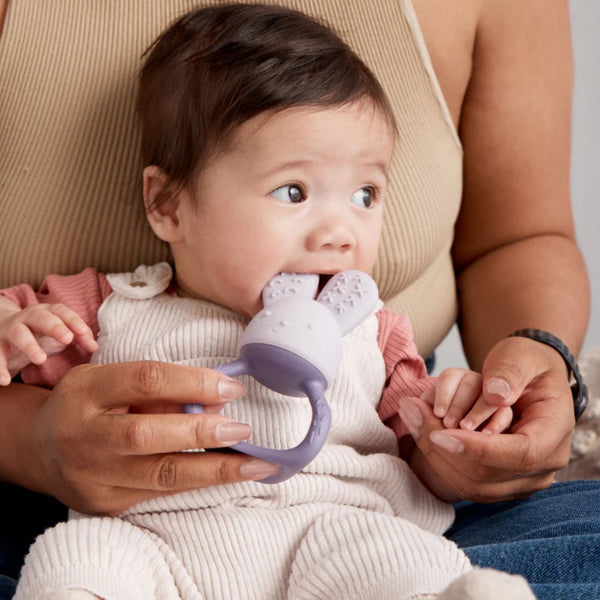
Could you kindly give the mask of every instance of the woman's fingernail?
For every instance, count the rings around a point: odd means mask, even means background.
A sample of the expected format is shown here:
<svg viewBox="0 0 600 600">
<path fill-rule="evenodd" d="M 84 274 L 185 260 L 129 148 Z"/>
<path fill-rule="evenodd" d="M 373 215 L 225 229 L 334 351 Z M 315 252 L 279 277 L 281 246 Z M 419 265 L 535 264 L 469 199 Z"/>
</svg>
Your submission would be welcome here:
<svg viewBox="0 0 600 600">
<path fill-rule="evenodd" d="M 245 478 L 254 480 L 261 479 L 278 472 L 280 468 L 276 465 L 259 459 L 251 459 L 243 464 L 240 468 L 240 474 Z"/>
<path fill-rule="evenodd" d="M 245 392 L 245 387 L 243 383 L 239 381 L 232 379 L 221 379 L 218 383 L 218 393 L 221 398 L 225 400 L 232 400 L 241 398 Z"/>
<path fill-rule="evenodd" d="M 441 431 L 435 431 L 430 434 L 430 440 L 439 447 L 453 454 L 461 454 L 464 450 L 464 445 L 461 441 L 445 432 Z"/>
<path fill-rule="evenodd" d="M 251 429 L 250 425 L 233 421 L 229 422 L 222 422 L 216 425 L 214 432 L 215 438 L 220 442 L 224 443 L 233 442 L 237 442 L 248 439 L 251 434 Z"/>
<path fill-rule="evenodd" d="M 416 439 L 419 437 L 421 428 L 423 423 L 423 419 L 418 407 L 408 401 L 400 405 L 399 412 L 400 417 L 404 423 L 412 437 Z"/>
<path fill-rule="evenodd" d="M 488 394 L 495 394 L 501 396 L 504 400 L 508 400 L 510 393 L 510 387 L 508 383 L 504 380 L 499 378 L 493 378 L 488 381 L 486 390 Z"/>
</svg>

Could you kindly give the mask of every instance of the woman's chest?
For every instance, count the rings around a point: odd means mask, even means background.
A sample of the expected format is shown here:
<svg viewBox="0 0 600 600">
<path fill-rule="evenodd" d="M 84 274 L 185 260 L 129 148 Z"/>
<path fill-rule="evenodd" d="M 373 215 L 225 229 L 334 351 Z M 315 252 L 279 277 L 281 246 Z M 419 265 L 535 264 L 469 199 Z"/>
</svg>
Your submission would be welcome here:
<svg viewBox="0 0 600 600">
<path fill-rule="evenodd" d="M 469 82 L 473 65 L 473 56 L 478 18 L 482 0 L 411 0 L 439 83 L 455 125 L 458 129 L 462 104 Z"/>
</svg>

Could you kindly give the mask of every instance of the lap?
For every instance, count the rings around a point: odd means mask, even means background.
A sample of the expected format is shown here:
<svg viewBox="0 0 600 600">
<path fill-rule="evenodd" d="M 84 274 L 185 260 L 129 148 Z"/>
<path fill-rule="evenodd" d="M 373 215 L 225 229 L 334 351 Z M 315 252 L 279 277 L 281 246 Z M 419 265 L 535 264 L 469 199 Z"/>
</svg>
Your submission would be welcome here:
<svg viewBox="0 0 600 600">
<path fill-rule="evenodd" d="M 2 499 L 2 510 L 0 514 L 0 574 L 11 579 L 17 579 L 25 556 L 29 547 L 37 535 L 58 522 L 67 518 L 67 511 L 66 507 L 53 498 L 12 485 L 0 482 L 0 495 Z M 0 594 L 0 600 L 5 598 Z"/>
<path fill-rule="evenodd" d="M 526 499 L 522 500 L 487 504 L 463 503 L 456 504 L 456 521 L 446 535 L 463 548 L 491 543 L 510 542 L 586 534 L 596 535 L 600 533 L 600 481 L 569 481 L 555 484 L 548 489 L 537 493 Z"/>
<path fill-rule="evenodd" d="M 12 578 L 0 575 L 0 600 L 11 600 L 14 594 L 16 587 L 16 581 Z"/>
<path fill-rule="evenodd" d="M 557 484 L 525 500 L 490 504 L 461 503 L 457 508 L 456 522 L 446 535 L 461 547 L 474 563 L 525 575 L 531 582 L 539 598 L 550 599 L 563 597 L 576 598 L 600 597 L 600 570 L 597 559 L 600 554 L 600 481 L 571 481 Z M 4 510 L 0 516 L 0 574 L 13 579 L 17 578 L 26 551 L 37 534 L 58 521 L 66 519 L 66 509 L 54 499 L 5 484 L 0 484 Z M 11 582 L 6 577 L 0 580 L 0 600 L 10 597 Z"/>
<path fill-rule="evenodd" d="M 460 503 L 457 507 L 457 519 L 446 535 L 460 546 L 474 564 L 525 575 L 540 600 L 553 600 L 561 598 L 576 600 L 600 596 L 600 569 L 597 558 L 600 554 L 600 481 L 570 481 L 557 484 L 524 500 L 489 504 Z"/>
</svg>

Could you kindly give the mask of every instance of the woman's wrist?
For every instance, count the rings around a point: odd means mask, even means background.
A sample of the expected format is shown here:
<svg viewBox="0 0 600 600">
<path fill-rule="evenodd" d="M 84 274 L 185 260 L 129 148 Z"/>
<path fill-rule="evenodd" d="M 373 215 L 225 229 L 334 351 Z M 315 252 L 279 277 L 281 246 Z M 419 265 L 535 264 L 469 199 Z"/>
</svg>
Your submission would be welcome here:
<svg viewBox="0 0 600 600">
<path fill-rule="evenodd" d="M 0 480 L 22 486 L 39 492 L 48 493 L 45 483 L 44 469 L 42 464 L 36 425 L 38 413 L 45 400 L 50 392 L 46 389 L 29 385 L 14 383 L 0 390 L 0 421 L 2 425 L 0 431 Z"/>
<path fill-rule="evenodd" d="M 575 358 L 565 343 L 558 337 L 544 330 L 528 328 L 530 329 L 521 329 L 514 332 L 508 337 L 524 337 L 544 344 L 552 348 L 561 356 L 567 367 L 569 377 L 573 376 L 574 382 L 571 386 L 573 398 L 575 418 L 577 420 L 586 408 L 588 401 L 588 391 L 580 372 Z"/>
</svg>

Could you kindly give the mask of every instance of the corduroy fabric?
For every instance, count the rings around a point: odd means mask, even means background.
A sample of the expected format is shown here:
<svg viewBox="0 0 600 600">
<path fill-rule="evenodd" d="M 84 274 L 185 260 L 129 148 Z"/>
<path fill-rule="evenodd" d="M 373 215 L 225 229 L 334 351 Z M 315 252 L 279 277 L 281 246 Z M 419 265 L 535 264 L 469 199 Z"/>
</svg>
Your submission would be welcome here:
<svg viewBox="0 0 600 600">
<path fill-rule="evenodd" d="M 403 460 L 399 459 L 396 435 L 381 422 L 377 410 L 386 376 L 385 366 L 378 344 L 379 321 L 374 313 L 344 338 L 342 365 L 327 395 L 332 414 L 332 427 L 323 450 L 301 473 L 275 486 L 249 482 L 210 487 L 142 502 L 114 520 L 78 518 L 47 532 L 31 547 L 16 598 L 35 600 L 44 592 L 72 586 L 90 590 L 102 597 L 129 600 L 138 580 L 144 591 L 142 597 L 169 600 L 177 598 L 233 598 L 237 600 L 405 598 L 438 592 L 471 566 L 464 553 L 441 535 L 451 523 L 454 509 L 428 492 Z M 168 266 L 164 263 L 106 277 L 113 290 L 99 310 L 99 347 L 91 362 L 98 363 L 151 359 L 208 367 L 235 359 L 239 339 L 247 320 L 226 308 L 202 300 L 181 298 L 165 293 L 169 283 Z M 247 378 L 247 395 L 223 409 L 229 417 L 252 424 L 254 444 L 277 448 L 293 447 L 309 429 L 310 413 L 307 400 L 280 395 Z"/>
<path fill-rule="evenodd" d="M 38 286 L 47 273 L 73 274 L 91 266 L 108 273 L 129 270 L 142 263 L 151 264 L 168 256 L 167 248 L 152 235 L 142 212 L 139 131 L 134 112 L 136 73 L 144 50 L 163 28 L 188 9 L 216 2 L 184 0 L 107 0 L 99 3 L 76 0 L 12 0 L 0 40 L 0 288 L 24 282 Z M 425 356 L 435 348 L 456 318 L 456 303 L 453 271 L 449 252 L 461 197 L 462 177 L 462 150 L 433 71 L 410 0 L 379 0 L 371 4 L 358 0 L 285 0 L 281 3 L 327 20 L 377 74 L 392 101 L 399 129 L 399 139 L 392 166 L 386 219 L 375 278 L 387 307 L 410 317 L 419 351 Z"/>
</svg>

